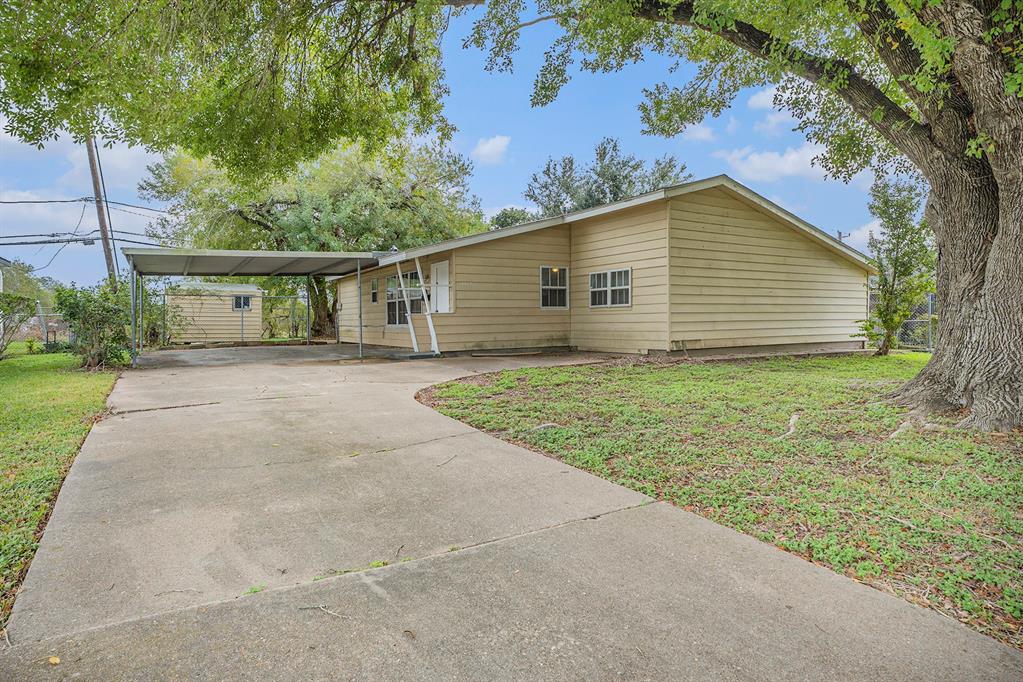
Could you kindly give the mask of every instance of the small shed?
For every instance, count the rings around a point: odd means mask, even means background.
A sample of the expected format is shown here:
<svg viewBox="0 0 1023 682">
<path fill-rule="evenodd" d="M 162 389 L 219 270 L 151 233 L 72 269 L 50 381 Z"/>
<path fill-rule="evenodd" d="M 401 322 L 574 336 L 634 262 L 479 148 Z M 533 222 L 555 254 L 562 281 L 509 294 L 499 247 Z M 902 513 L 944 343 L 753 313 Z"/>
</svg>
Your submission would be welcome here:
<svg viewBox="0 0 1023 682">
<path fill-rule="evenodd" d="M 165 293 L 167 338 L 172 343 L 259 342 L 262 336 L 262 303 L 263 291 L 255 285 L 247 284 L 195 282 L 181 284 L 169 289 Z"/>
</svg>

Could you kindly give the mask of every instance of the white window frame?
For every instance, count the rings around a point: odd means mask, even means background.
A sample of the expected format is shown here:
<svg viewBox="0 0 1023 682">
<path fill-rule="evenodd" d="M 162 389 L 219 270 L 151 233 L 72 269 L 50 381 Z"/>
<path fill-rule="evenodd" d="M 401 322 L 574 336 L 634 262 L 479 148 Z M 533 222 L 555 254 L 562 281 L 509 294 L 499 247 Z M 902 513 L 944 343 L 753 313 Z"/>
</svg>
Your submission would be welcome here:
<svg viewBox="0 0 1023 682">
<path fill-rule="evenodd" d="M 386 277 L 385 282 L 385 299 L 386 303 L 385 314 L 385 323 L 388 328 L 407 328 L 407 319 L 402 319 L 401 312 L 405 304 L 400 287 L 397 274 Z M 423 296 L 420 286 L 417 271 L 403 273 L 402 277 L 409 299 L 409 304 L 411 308 L 411 314 L 422 314 L 423 310 L 422 306 Z M 397 322 L 390 322 L 390 310 L 393 303 L 395 305 Z"/>
<path fill-rule="evenodd" d="M 246 312 L 251 311 L 252 307 L 251 295 L 240 295 L 236 294 L 232 296 L 232 311 L 237 312 Z"/>
<path fill-rule="evenodd" d="M 570 305 L 570 273 L 567 267 L 551 265 L 542 265 L 539 269 L 540 295 L 539 301 L 541 309 L 554 310 L 562 310 L 569 309 Z M 543 305 L 543 296 L 544 290 L 565 290 L 565 305 L 559 306 Z M 565 286 L 558 286 L 544 285 L 543 281 L 544 269 L 552 271 L 557 270 L 565 273 Z"/>
<path fill-rule="evenodd" d="M 618 268 L 588 273 L 587 282 L 589 286 L 588 295 L 589 308 L 617 308 L 632 307 L 632 290 L 633 278 L 632 267 L 628 268 Z M 627 273 L 628 281 L 627 286 L 612 286 L 613 275 L 623 272 Z M 628 303 L 613 303 L 612 291 L 627 291 Z M 605 293 L 607 303 L 599 304 L 593 304 L 593 291 L 601 291 Z M 593 276 L 606 276 L 606 286 L 593 287 Z"/>
<path fill-rule="evenodd" d="M 370 281 L 370 301 L 373 305 L 379 303 L 379 278 L 372 278 Z"/>
</svg>

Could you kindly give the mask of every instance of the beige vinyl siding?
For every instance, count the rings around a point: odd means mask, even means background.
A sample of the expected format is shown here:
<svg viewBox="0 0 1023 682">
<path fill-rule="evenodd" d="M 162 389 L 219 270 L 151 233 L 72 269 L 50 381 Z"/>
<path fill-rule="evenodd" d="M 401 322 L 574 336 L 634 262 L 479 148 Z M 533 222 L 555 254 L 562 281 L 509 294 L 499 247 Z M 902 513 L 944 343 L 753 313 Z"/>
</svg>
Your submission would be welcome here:
<svg viewBox="0 0 1023 682">
<path fill-rule="evenodd" d="M 262 300 L 260 294 L 248 291 L 235 294 L 227 292 L 209 293 L 198 295 L 182 295 L 168 294 L 166 300 L 171 343 L 257 342 L 262 338 Z M 244 311 L 244 338 L 241 312 L 232 309 L 234 295 L 251 296 L 251 310 Z"/>
<path fill-rule="evenodd" d="M 666 201 L 579 221 L 571 225 L 571 345 L 583 350 L 638 353 L 667 349 L 667 317 L 668 295 L 667 260 L 667 220 Z M 589 273 L 631 268 L 631 304 L 627 307 L 590 307 Z"/>
<path fill-rule="evenodd" d="M 429 280 L 431 263 L 446 260 L 449 264 L 450 298 L 451 312 L 432 314 L 441 351 L 566 346 L 569 342 L 569 310 L 541 309 L 540 304 L 540 266 L 569 267 L 569 226 L 558 226 L 420 258 L 424 277 Z M 364 343 L 411 348 L 408 327 L 387 327 L 385 302 L 386 277 L 397 273 L 393 264 L 363 273 Z M 338 281 L 342 305 L 341 340 L 349 342 L 358 340 L 356 278 L 346 277 Z M 429 351 L 430 337 L 425 314 L 415 314 L 413 319 L 420 350 Z M 370 281 L 379 277 L 379 304 L 370 303 Z M 401 263 L 403 273 L 415 270 L 414 260 Z M 575 304 L 575 294 L 570 285 L 569 301 Z"/>
<path fill-rule="evenodd" d="M 716 187 L 670 200 L 669 217 L 670 232 L 669 265 L 671 286 L 670 335 L 673 349 L 690 349 L 796 343 L 849 342 L 858 331 L 856 321 L 865 318 L 867 272 L 752 205 Z"/>
</svg>

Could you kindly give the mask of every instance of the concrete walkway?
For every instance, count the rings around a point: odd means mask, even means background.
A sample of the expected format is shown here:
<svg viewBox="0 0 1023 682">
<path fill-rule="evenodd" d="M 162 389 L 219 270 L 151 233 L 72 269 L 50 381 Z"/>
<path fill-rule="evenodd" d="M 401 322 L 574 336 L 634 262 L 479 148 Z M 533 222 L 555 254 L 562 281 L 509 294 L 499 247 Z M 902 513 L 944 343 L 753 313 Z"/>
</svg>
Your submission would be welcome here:
<svg viewBox="0 0 1023 682">
<path fill-rule="evenodd" d="M 585 355 L 352 362 L 330 346 L 303 350 L 231 349 L 183 358 L 155 353 L 149 367 L 124 374 L 110 398 L 112 416 L 95 425 L 68 477 L 9 624 L 13 647 L 0 654 L 0 679 L 512 679 L 1022 679 L 1023 655 L 935 613 L 920 609 L 695 516 L 541 456 L 491 438 L 416 403 L 415 391 L 438 381 L 506 367 L 590 361 Z"/>
</svg>

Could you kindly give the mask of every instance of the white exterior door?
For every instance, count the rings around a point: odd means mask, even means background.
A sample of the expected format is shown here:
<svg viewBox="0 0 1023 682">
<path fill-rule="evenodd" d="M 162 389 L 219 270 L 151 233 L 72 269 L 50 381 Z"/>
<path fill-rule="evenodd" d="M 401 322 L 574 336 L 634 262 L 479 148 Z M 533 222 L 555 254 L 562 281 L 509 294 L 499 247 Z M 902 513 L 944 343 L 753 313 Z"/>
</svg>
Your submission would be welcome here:
<svg viewBox="0 0 1023 682">
<path fill-rule="evenodd" d="M 444 313 L 450 312 L 449 277 L 449 265 L 448 261 L 442 261 L 431 264 L 431 274 L 430 278 L 431 284 L 431 312 Z"/>
</svg>

